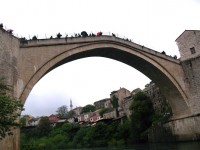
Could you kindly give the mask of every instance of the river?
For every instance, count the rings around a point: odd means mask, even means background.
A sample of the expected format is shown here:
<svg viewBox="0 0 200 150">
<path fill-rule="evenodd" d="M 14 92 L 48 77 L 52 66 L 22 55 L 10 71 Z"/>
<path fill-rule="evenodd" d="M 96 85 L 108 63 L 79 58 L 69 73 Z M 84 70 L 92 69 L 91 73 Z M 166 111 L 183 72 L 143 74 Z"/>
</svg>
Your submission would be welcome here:
<svg viewBox="0 0 200 150">
<path fill-rule="evenodd" d="M 72 150 L 200 150 L 200 141 L 198 142 L 190 142 L 178 143 L 168 144 L 170 143 L 160 144 L 150 144 L 136 145 L 131 147 L 127 147 L 111 148 L 91 148 L 75 149 L 69 149 Z"/>
</svg>

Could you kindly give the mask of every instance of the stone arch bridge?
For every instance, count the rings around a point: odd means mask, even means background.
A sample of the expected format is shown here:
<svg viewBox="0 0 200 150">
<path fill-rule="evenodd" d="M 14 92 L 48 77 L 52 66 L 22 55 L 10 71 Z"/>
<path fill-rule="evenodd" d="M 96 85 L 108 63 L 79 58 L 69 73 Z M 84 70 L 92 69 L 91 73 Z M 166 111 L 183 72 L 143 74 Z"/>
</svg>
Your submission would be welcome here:
<svg viewBox="0 0 200 150">
<path fill-rule="evenodd" d="M 101 36 L 72 38 L 48 39 L 22 41 L 3 30 L 0 30 L 0 69 L 1 75 L 7 77 L 7 82 L 14 87 L 13 95 L 18 98 L 24 103 L 30 92 L 36 83 L 47 73 L 57 67 L 65 63 L 82 58 L 96 56 L 106 57 L 128 64 L 144 74 L 157 84 L 171 105 L 173 116 L 172 121 L 168 123 L 176 136 L 181 140 L 196 138 L 200 133 L 200 129 L 197 127 L 200 122 L 198 115 L 200 111 L 200 105 L 198 99 L 198 94 L 192 96 L 190 91 L 194 88 L 188 80 L 189 75 L 187 70 L 190 63 L 182 61 L 150 49 L 141 45 L 112 36 Z M 13 142 L 18 140 L 17 132 Z M 184 131 L 188 129 L 189 127 L 189 131 Z"/>
<path fill-rule="evenodd" d="M 78 59 L 86 57 L 98 56 L 105 57 L 120 61 L 131 66 L 135 68 L 144 74 L 156 83 L 161 89 L 163 93 L 169 101 L 172 108 L 173 112 L 175 118 L 184 116 L 191 112 L 190 108 L 188 106 L 187 98 L 187 94 L 185 91 L 184 78 L 184 74 L 179 60 L 173 58 L 152 50 L 140 45 L 111 36 L 97 36 L 93 37 L 87 37 L 60 39 L 36 40 L 31 40 L 26 43 L 20 43 L 20 49 L 18 57 L 18 67 L 17 65 L 18 77 L 16 87 L 16 95 L 24 102 L 33 87 L 38 81 L 41 78 L 47 73 L 53 69 L 65 63 Z"/>
</svg>

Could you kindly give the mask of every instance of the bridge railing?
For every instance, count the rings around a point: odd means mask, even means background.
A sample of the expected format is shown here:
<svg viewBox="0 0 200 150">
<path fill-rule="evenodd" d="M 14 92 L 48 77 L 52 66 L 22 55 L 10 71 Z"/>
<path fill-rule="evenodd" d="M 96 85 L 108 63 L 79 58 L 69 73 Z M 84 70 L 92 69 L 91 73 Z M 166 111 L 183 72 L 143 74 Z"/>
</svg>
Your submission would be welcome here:
<svg viewBox="0 0 200 150">
<path fill-rule="evenodd" d="M 35 35 L 37 38 L 38 39 L 48 39 L 52 37 L 53 38 L 57 38 L 57 34 L 60 32 L 56 33 L 48 34 L 50 33 L 46 34 L 42 34 L 28 35 L 24 36 L 27 40 L 31 40 Z M 117 37 L 122 39 L 126 39 L 127 41 L 127 39 L 131 41 L 135 41 L 134 40 L 126 37 L 122 35 L 113 33 L 111 32 L 102 32 L 101 30 L 102 34 L 102 35 L 107 36 L 113 36 L 113 35 Z M 62 35 L 61 38 L 70 37 L 77 37 L 75 36 L 82 33 L 73 32 L 75 33 L 59 33 Z M 87 32 L 88 35 L 93 34 L 96 36 L 97 36 L 97 33 L 99 32 Z M 20 36 L 16 34 L 12 34 L 15 35 L 20 38 L 24 37 L 22 36 Z"/>
<path fill-rule="evenodd" d="M 98 32 L 102 32 L 102 36 L 114 36 L 121 39 L 135 43 L 141 45 L 140 43 L 142 42 L 140 42 L 135 40 L 127 37 L 126 36 L 115 33 L 109 32 L 97 31 L 95 32 L 89 31 L 91 32 L 87 32 L 88 35 L 94 34 L 93 35 L 97 36 L 97 34 Z M 56 33 L 50 34 L 49 33 L 47 34 L 43 34 L 29 35 L 25 36 L 26 39 L 28 40 L 32 40 L 34 36 L 38 39 L 44 39 L 57 38 L 57 34 L 60 32 Z M 72 38 L 79 37 L 76 35 L 80 35 L 81 33 L 74 32 L 72 33 L 59 33 L 62 35 L 61 38 L 66 38 L 64 37 Z M 143 46 L 148 47 L 147 45 L 143 45 Z M 17 37 L 22 38 L 22 36 L 18 37 L 20 36 Z"/>
<path fill-rule="evenodd" d="M 57 38 L 57 34 L 60 32 L 49 34 L 50 33 L 46 34 L 47 33 L 42 34 L 38 34 L 32 35 L 30 34 L 23 36 L 16 33 L 11 29 L 9 28 L 6 27 L 8 26 L 3 26 L 3 28 L 2 29 L 6 31 L 12 30 L 12 33 L 11 34 L 16 37 L 19 38 L 24 38 L 28 40 L 32 40 L 34 36 L 35 37 L 38 39 L 44 39 Z M 122 35 L 115 33 L 110 32 L 96 31 L 94 32 L 90 31 L 86 33 L 90 34 L 94 33 L 92 34 L 97 35 L 98 32 L 102 32 L 102 35 L 107 36 L 113 36 L 113 35 L 117 37 L 118 38 L 130 41 L 140 45 L 140 42 L 126 37 L 123 35 Z M 79 33 L 74 32 L 72 33 L 59 33 L 63 35 L 62 36 L 61 38 L 65 38 L 66 36 L 69 37 L 75 37 L 76 34 L 81 34 Z M 145 45 L 143 45 L 147 47 L 149 46 Z"/>
<path fill-rule="evenodd" d="M 5 25 L 2 29 L 6 31 L 14 36 L 18 38 L 21 38 L 25 40 L 33 40 L 34 38 L 37 39 L 44 39 L 57 38 L 57 35 L 59 32 L 52 34 L 42 34 L 30 35 L 30 34 L 24 37 L 17 34 L 12 31 L 14 30 L 8 29 Z M 102 35 L 105 36 L 114 36 L 121 39 L 135 43 L 139 45 L 141 45 L 140 42 L 134 40 L 126 37 L 122 35 L 115 33 L 109 32 L 97 31 L 95 32 L 90 31 L 86 33 L 90 36 L 91 35 L 97 36 L 97 34 L 98 32 L 102 32 Z M 60 33 L 62 36 L 59 38 L 71 37 L 75 38 L 76 37 L 80 37 L 81 33 L 78 33 L 75 32 L 71 33 Z M 172 56 L 176 59 L 177 57 L 176 55 Z M 141 46 L 148 47 L 147 45 L 143 45 Z M 150 49 L 151 50 L 155 51 L 156 50 Z M 172 57 L 171 55 L 170 57 Z M 10 32 L 11 31 L 13 32 Z"/>
</svg>

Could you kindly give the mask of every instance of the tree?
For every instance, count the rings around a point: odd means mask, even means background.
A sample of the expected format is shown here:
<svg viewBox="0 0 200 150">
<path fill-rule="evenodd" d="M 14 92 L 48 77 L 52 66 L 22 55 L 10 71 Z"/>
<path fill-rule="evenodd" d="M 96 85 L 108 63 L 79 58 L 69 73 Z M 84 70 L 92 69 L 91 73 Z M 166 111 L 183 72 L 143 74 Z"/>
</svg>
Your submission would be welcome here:
<svg viewBox="0 0 200 150">
<path fill-rule="evenodd" d="M 133 101 L 130 107 L 130 110 L 132 110 L 131 121 L 131 135 L 134 142 L 138 142 L 142 141 L 147 140 L 147 129 L 151 126 L 152 122 L 152 118 L 154 114 L 153 106 L 151 101 L 143 92 L 139 92 L 133 97 Z"/>
<path fill-rule="evenodd" d="M 63 36 L 59 33 L 57 35 L 58 40 L 59 39 Z"/>
<path fill-rule="evenodd" d="M 26 115 L 21 118 L 20 119 L 20 127 L 25 127 L 26 125 L 27 120 L 27 116 Z"/>
<path fill-rule="evenodd" d="M 111 100 L 111 102 L 113 106 L 113 108 L 115 108 L 116 113 L 117 117 L 119 117 L 119 113 L 118 109 L 119 105 L 118 103 L 118 99 L 114 94 Z"/>
<path fill-rule="evenodd" d="M 71 118 L 75 116 L 75 112 L 72 110 L 70 110 L 67 115 L 67 118 Z"/>
<path fill-rule="evenodd" d="M 11 96 L 11 87 L 3 83 L 3 79 L 0 79 L 0 139 L 2 139 L 7 135 L 11 135 L 13 134 L 11 130 L 12 130 L 12 127 L 17 126 L 19 126 L 19 123 L 16 122 L 17 118 L 20 116 L 20 112 L 23 110 L 23 106 L 20 101 L 15 98 Z"/>
<path fill-rule="evenodd" d="M 43 136 L 48 135 L 49 132 L 51 128 L 50 126 L 50 122 L 48 117 L 41 117 L 41 118 L 38 125 L 37 129 L 38 129 L 39 136 Z"/>
<path fill-rule="evenodd" d="M 81 114 L 89 112 L 94 112 L 95 110 L 95 106 L 90 104 L 87 105 L 82 108 Z"/>
<path fill-rule="evenodd" d="M 58 116 L 62 118 L 66 118 L 68 113 L 68 107 L 66 105 L 62 105 L 64 106 L 59 107 L 56 112 L 57 112 Z"/>
</svg>

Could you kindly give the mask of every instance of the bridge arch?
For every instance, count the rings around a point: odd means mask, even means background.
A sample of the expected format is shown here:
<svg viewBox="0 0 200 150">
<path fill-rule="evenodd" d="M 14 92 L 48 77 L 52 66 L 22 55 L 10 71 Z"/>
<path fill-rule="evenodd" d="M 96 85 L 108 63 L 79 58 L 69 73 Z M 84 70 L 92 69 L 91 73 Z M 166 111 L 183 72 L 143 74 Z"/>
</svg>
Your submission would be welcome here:
<svg viewBox="0 0 200 150">
<path fill-rule="evenodd" d="M 173 113 L 175 118 L 182 117 L 190 111 L 188 107 L 187 100 L 187 96 L 184 92 L 184 88 L 181 84 L 181 81 L 175 76 L 179 74 L 174 73 L 174 68 L 178 70 L 175 71 L 180 72 L 181 68 L 178 60 L 174 60 L 154 51 L 149 52 L 145 50 L 144 46 L 137 46 L 135 47 L 128 44 L 125 44 L 121 42 L 114 42 L 109 40 L 107 41 L 98 41 L 86 43 L 81 45 L 77 45 L 74 47 L 56 54 L 47 61 L 43 63 L 43 65 L 34 72 L 25 86 L 23 91 L 20 97 L 24 103 L 34 85 L 46 74 L 50 71 L 63 64 L 71 61 L 87 57 L 97 56 L 109 58 L 122 62 L 136 69 L 148 77 L 157 84 L 169 102 L 172 108 Z"/>
</svg>

